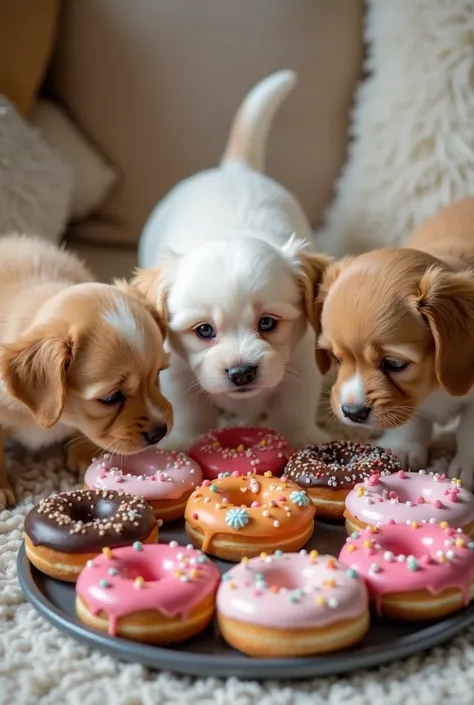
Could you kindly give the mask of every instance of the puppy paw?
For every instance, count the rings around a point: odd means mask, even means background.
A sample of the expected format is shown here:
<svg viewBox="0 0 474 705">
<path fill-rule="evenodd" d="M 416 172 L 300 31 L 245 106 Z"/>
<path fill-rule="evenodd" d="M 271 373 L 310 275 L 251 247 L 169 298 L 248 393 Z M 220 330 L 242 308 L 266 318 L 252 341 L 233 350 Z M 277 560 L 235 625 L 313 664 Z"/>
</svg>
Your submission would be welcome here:
<svg viewBox="0 0 474 705">
<path fill-rule="evenodd" d="M 328 434 L 317 426 L 312 427 L 293 430 L 286 432 L 283 429 L 281 432 L 293 447 L 293 448 L 298 449 L 304 448 L 308 446 L 326 442 L 330 440 Z"/>
<path fill-rule="evenodd" d="M 472 489 L 474 485 L 474 458 L 463 456 L 457 453 L 449 465 L 447 473 L 449 478 L 457 478 L 461 480 L 463 485 L 468 489 Z"/>
<path fill-rule="evenodd" d="M 0 511 L 2 511 L 9 506 L 13 506 L 16 504 L 16 500 L 14 492 L 11 486 L 5 479 L 2 483 L 2 487 L 0 487 Z"/>
<path fill-rule="evenodd" d="M 374 446 L 378 446 L 389 450 L 398 457 L 401 465 L 405 470 L 416 471 L 426 468 L 428 463 L 428 449 L 422 444 L 414 442 L 401 445 L 391 443 L 390 439 L 386 439 L 382 436 L 372 443 Z"/>
</svg>

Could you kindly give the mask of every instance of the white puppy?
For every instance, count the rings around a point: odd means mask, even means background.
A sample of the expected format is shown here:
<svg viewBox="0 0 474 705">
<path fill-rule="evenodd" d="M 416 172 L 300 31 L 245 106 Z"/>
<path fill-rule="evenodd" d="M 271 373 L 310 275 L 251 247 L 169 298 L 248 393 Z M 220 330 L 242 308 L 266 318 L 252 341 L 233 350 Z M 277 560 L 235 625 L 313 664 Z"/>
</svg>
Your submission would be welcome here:
<svg viewBox="0 0 474 705">
<path fill-rule="evenodd" d="M 285 435 L 297 448 L 326 438 L 315 424 L 322 380 L 315 364 L 315 332 L 308 322 L 312 317 L 315 292 L 329 258 L 311 253 L 311 228 L 299 204 L 286 189 L 262 173 L 267 135 L 275 111 L 294 85 L 297 76 L 291 71 L 282 71 L 265 79 L 251 90 L 236 115 L 225 154 L 219 167 L 196 175 L 178 184 L 151 214 L 142 235 L 139 252 L 140 269 L 134 282 L 169 320 L 170 368 L 161 375 L 162 390 L 174 406 L 174 430 L 160 446 L 186 448 L 201 434 L 217 424 L 219 408 L 239 416 L 244 422 L 255 423 L 265 415 L 267 424 Z"/>
</svg>

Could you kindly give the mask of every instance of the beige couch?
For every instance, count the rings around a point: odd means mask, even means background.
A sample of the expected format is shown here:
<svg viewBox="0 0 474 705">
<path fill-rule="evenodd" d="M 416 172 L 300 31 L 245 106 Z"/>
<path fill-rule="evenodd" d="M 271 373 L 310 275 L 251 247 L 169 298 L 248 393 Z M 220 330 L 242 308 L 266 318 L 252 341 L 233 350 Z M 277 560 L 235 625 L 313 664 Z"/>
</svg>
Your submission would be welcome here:
<svg viewBox="0 0 474 705">
<path fill-rule="evenodd" d="M 325 208 L 332 197 L 335 180 L 346 158 L 348 120 L 355 87 L 361 75 L 363 52 L 362 33 L 363 1 L 330 2 L 322 0 L 95 0 L 64 0 L 59 35 L 48 81 L 59 101 L 65 105 L 77 123 L 119 171 L 120 183 L 94 217 L 70 227 L 67 242 L 88 260 L 100 278 L 108 279 L 113 275 L 127 275 L 135 263 L 135 249 L 144 221 L 157 200 L 180 178 L 218 162 L 234 110 L 249 88 L 265 75 L 286 66 L 297 70 L 300 83 L 275 120 L 269 147 L 269 173 L 296 193 L 315 226 L 321 223 Z"/>
</svg>

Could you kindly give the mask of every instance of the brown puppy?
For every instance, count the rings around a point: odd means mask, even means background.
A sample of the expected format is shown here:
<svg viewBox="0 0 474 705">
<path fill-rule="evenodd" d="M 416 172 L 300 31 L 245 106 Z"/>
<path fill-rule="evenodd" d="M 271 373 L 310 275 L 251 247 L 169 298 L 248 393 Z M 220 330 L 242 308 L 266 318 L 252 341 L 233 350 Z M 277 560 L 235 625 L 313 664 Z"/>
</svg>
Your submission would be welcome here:
<svg viewBox="0 0 474 705">
<path fill-rule="evenodd" d="M 123 454 L 136 452 L 158 442 L 172 426 L 172 407 L 160 392 L 158 376 L 165 363 L 161 322 L 136 291 L 123 282 L 112 286 L 93 282 L 90 273 L 75 256 L 40 240 L 18 236 L 0 239 L 0 428 L 30 448 L 39 448 L 64 439 L 79 431 L 99 447 Z M 2 445 L 0 449 L 0 509 L 15 499 L 6 479 Z M 70 458 L 70 464 L 77 465 L 79 458 Z"/>
<path fill-rule="evenodd" d="M 415 470 L 426 466 L 428 447 L 434 422 L 443 423 L 460 415 L 457 431 L 457 452 L 448 472 L 471 486 L 474 473 L 474 199 L 470 198 L 448 207 L 416 231 L 407 243 L 407 249 L 383 249 L 334 263 L 326 271 L 316 305 L 322 325 L 317 358 L 321 371 L 327 371 L 332 356 L 338 366 L 338 377 L 332 391 L 332 407 L 337 416 L 348 424 L 368 426 L 387 430 L 378 443 L 395 451 L 406 465 Z"/>
</svg>

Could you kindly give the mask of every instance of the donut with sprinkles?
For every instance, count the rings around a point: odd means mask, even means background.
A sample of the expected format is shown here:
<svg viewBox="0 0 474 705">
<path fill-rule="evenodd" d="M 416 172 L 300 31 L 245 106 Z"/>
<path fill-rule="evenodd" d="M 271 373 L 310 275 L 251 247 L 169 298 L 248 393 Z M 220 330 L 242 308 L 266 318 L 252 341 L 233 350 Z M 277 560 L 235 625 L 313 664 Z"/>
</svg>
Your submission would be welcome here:
<svg viewBox="0 0 474 705">
<path fill-rule="evenodd" d="M 240 427 L 212 430 L 198 438 L 188 451 L 189 455 L 201 466 L 205 479 L 216 479 L 222 472 L 237 473 L 243 476 L 249 472 L 259 474 L 270 472 L 274 475 L 280 475 L 293 450 L 287 440 L 279 433 L 268 428 L 253 426 Z"/>
<path fill-rule="evenodd" d="M 85 473 L 84 480 L 86 487 L 102 489 L 120 489 L 130 494 L 143 497 L 153 509 L 156 517 L 164 522 L 172 521 L 183 517 L 187 500 L 192 492 L 202 479 L 201 467 L 185 453 L 173 450 L 165 450 L 157 448 L 151 448 L 137 454 L 126 456 L 119 456 L 107 453 L 94 460 Z"/>
<path fill-rule="evenodd" d="M 317 551 L 294 553 L 284 553 L 279 549 L 272 554 L 245 560 L 225 573 L 217 594 L 218 621 L 221 634 L 230 645 L 251 656 L 268 657 L 297 657 L 343 649 L 353 645 L 365 635 L 369 626 L 369 601 L 365 584 L 356 571 L 328 555 L 319 555 Z"/>
<path fill-rule="evenodd" d="M 29 512 L 25 520 L 25 547 L 28 558 L 40 571 L 54 578 L 65 581 L 74 582 L 82 569 L 104 546 L 113 547 L 128 545 L 134 542 L 153 543 L 158 540 L 158 524 L 152 509 L 142 498 L 111 490 L 83 490 L 64 492 L 41 500 L 39 504 Z"/>
<path fill-rule="evenodd" d="M 386 524 L 392 521 L 405 523 L 412 522 L 436 524 L 445 521 L 471 535 L 474 531 L 474 495 L 456 478 L 450 479 L 443 474 L 421 470 L 417 473 L 401 471 L 387 476 L 372 475 L 352 490 L 346 498 L 344 515 L 348 533 L 362 530 L 368 525 Z"/>
<path fill-rule="evenodd" d="M 175 540 L 167 544 L 144 545 L 137 541 L 131 546 L 115 549 L 106 548 L 85 566 L 76 583 L 76 611 L 79 619 L 91 627 L 115 636 L 153 644 L 165 644 L 183 641 L 203 630 L 212 619 L 215 609 L 215 595 L 220 578 L 219 571 L 209 559 L 191 546 L 179 546 Z"/>
<path fill-rule="evenodd" d="M 353 532 L 341 550 L 339 559 L 353 569 L 365 580 L 369 593 L 378 613 L 393 618 L 413 621 L 442 618 L 466 606 L 474 596 L 474 541 L 460 530 L 451 527 L 444 521 L 438 524 L 413 522 L 409 523 L 391 523 L 378 526 L 368 526 L 362 531 Z"/>
<path fill-rule="evenodd" d="M 275 478 L 269 472 L 261 476 L 253 473 L 243 476 L 237 473 L 230 475 L 226 473 L 214 481 L 204 480 L 189 498 L 185 514 L 187 534 L 194 545 L 205 552 L 229 561 L 238 561 L 244 556 L 254 556 L 266 551 L 272 552 L 276 546 L 288 551 L 294 551 L 302 547 L 312 535 L 313 530 L 315 509 L 306 492 L 284 477 Z"/>
<path fill-rule="evenodd" d="M 333 518 L 343 518 L 345 498 L 355 485 L 375 475 L 382 476 L 388 475 L 401 469 L 398 458 L 388 450 L 352 441 L 335 441 L 307 447 L 295 453 L 288 461 L 285 471 L 285 475 L 305 490 L 316 506 L 318 516 Z"/>
</svg>

